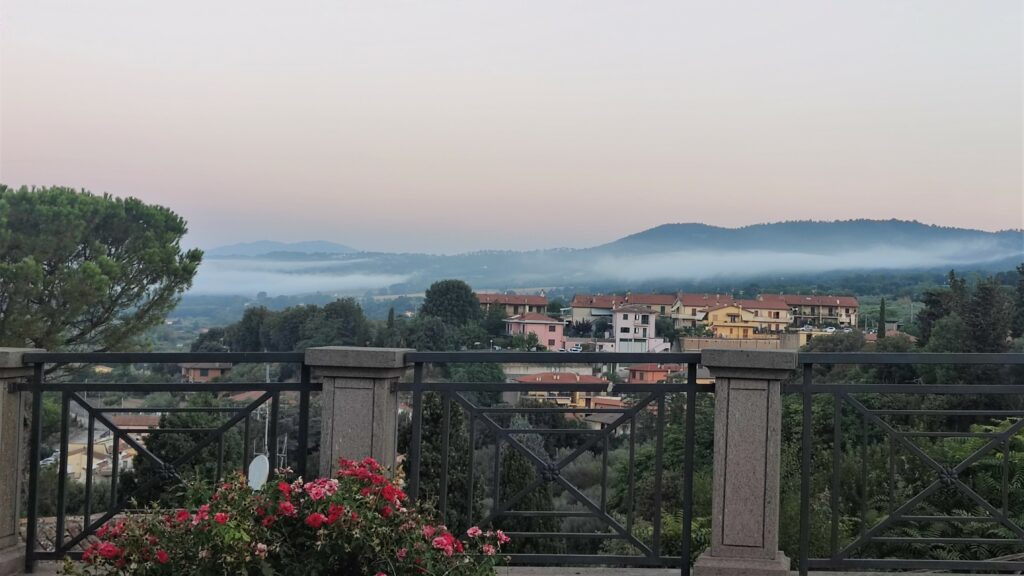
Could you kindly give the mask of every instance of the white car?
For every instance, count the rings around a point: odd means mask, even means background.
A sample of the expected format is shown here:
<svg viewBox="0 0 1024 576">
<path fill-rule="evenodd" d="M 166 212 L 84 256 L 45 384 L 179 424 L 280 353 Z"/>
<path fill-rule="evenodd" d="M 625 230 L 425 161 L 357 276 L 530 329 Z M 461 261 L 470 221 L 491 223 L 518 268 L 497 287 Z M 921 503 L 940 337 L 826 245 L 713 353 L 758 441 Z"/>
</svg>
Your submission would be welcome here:
<svg viewBox="0 0 1024 576">
<path fill-rule="evenodd" d="M 569 350 L 569 352 L 575 353 L 579 353 L 583 351 L 582 345 L 578 344 L 572 346 Z"/>
<path fill-rule="evenodd" d="M 826 328 L 825 327 L 824 331 L 829 334 L 832 334 L 836 332 L 836 328 L 831 326 Z"/>
</svg>

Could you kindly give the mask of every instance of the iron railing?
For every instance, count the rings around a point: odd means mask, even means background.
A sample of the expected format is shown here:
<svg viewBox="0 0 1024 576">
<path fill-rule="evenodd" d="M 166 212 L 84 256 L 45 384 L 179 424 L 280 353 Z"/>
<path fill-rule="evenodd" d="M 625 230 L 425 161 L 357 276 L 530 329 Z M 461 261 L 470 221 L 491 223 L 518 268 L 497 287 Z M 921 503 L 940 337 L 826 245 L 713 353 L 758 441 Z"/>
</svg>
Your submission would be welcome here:
<svg viewBox="0 0 1024 576">
<path fill-rule="evenodd" d="M 557 521 L 557 529 L 517 531 L 514 542 L 546 544 L 512 550 L 512 562 L 539 565 L 589 564 L 676 567 L 687 576 L 696 546 L 691 529 L 707 513 L 694 511 L 695 450 L 710 450 L 709 432 L 697 437 L 698 412 L 712 387 L 696 383 L 701 354 L 468 352 L 408 353 L 413 377 L 397 386 L 410 405 L 406 446 L 399 455 L 409 495 L 434 505 L 453 528 L 474 525 L 501 527 L 514 519 L 535 518 Z M 1006 370 L 1024 368 L 1024 354 L 799 354 L 802 372 L 782 386 L 786 405 L 799 415 L 800 429 L 783 430 L 799 457 L 799 470 L 782 480 L 800 486 L 798 564 L 802 574 L 817 569 L 1023 570 L 1024 548 L 1024 478 L 1024 375 Z M 115 455 L 123 442 L 160 473 L 149 484 L 176 479 L 182 468 L 217 445 L 216 479 L 228 472 L 223 464 L 225 435 L 239 426 L 248 441 L 254 412 L 265 405 L 270 437 L 276 439 L 283 394 L 298 396 L 298 439 L 284 459 L 303 475 L 309 453 L 310 393 L 320 390 L 299 353 L 169 353 L 25 354 L 25 361 L 35 367 L 32 380 L 17 387 L 32 394 L 27 569 L 37 561 L 81 556 L 76 547 L 109 520 L 132 505 L 132 495 L 118 490 L 118 458 L 112 461 L 110 498 L 101 514 L 93 514 L 93 451 L 87 453 L 82 531 L 66 537 L 69 445 L 73 412 L 85 421 L 84 442 L 91 447 L 100 428 L 109 429 Z M 296 382 L 125 383 L 72 381 L 47 375 L 54 367 L 81 364 L 164 364 L 185 362 L 276 363 L 298 365 Z M 443 372 L 454 366 L 485 363 L 591 367 L 639 363 L 686 364 L 684 375 L 661 384 L 613 384 L 510 382 L 455 382 Z M 37 549 L 41 430 L 44 394 L 60 396 L 60 429 L 54 549 Z M 180 406 L 127 408 L 97 405 L 95 392 L 236 392 L 253 391 L 259 394 L 242 406 Z M 957 384 L 925 384 L 894 373 L 869 383 L 851 383 L 820 372 L 834 366 L 938 366 L 966 367 L 976 379 Z M 210 412 L 224 418 L 206 429 L 116 427 L 109 415 L 123 412 L 154 413 Z M 136 439 L 136 435 L 189 434 L 195 444 L 172 462 L 162 458 Z M 649 518 L 637 515 L 637 465 L 646 456 L 654 461 Z M 680 487 L 669 487 L 665 472 L 679 461 L 669 461 L 666 431 L 682 435 Z M 502 463 L 513 457 L 524 461 L 531 479 L 510 493 L 502 476 Z M 627 400 L 620 406 L 566 405 L 564 394 L 620 395 Z M 571 468 L 585 459 L 597 463 L 598 482 L 583 489 L 571 480 Z M 558 506 L 538 510 L 521 506 L 538 487 L 558 497 Z M 539 403 L 499 402 L 487 394 L 543 395 Z M 941 399 L 965 396 L 999 399 L 966 408 Z M 927 506 L 936 497 L 959 504 L 940 513 Z M 679 520 L 680 535 L 665 535 L 666 513 Z M 984 465 L 996 484 L 982 487 L 974 471 Z M 550 437 L 571 438 L 557 452 L 543 442 Z M 242 441 L 242 464 L 252 456 L 251 442 Z M 614 506 L 614 486 L 623 491 L 625 506 Z M 265 446 L 271 461 L 277 462 L 277 441 Z M 559 415 L 561 427 L 537 423 Z M 942 524 L 955 526 L 947 533 L 934 528 Z M 998 366 L 1002 372 L 984 372 L 983 366 Z M 427 422 L 430 403 L 439 411 Z M 653 446 L 645 446 L 637 439 L 646 435 Z M 625 465 L 613 468 L 612 454 Z M 670 499 L 679 509 L 664 509 Z M 941 458 L 959 452 L 955 461 Z M 994 528 L 979 533 L 982 523 Z"/>
<path fill-rule="evenodd" d="M 434 444 L 436 494 L 430 494 L 442 517 L 467 526 L 473 525 L 501 527 L 513 518 L 541 518 L 551 520 L 588 519 L 593 522 L 587 531 L 525 531 L 509 533 L 516 541 L 529 542 L 534 551 L 510 553 L 511 562 L 536 565 L 599 565 L 680 567 L 682 574 L 689 575 L 693 508 L 693 469 L 697 394 L 711 391 L 711 387 L 696 384 L 700 353 L 617 353 L 428 352 L 410 354 L 407 359 L 414 363 L 413 382 L 402 384 L 399 389 L 411 393 L 412 414 L 411 437 L 408 452 L 408 486 L 411 497 L 423 497 L 421 479 L 425 433 L 441 440 Z M 533 363 L 544 366 L 576 364 L 586 367 L 627 363 L 675 363 L 687 365 L 684 378 L 664 383 L 626 383 L 615 385 L 571 382 L 571 377 L 557 383 L 515 382 L 432 382 L 428 377 L 429 365 L 452 365 L 468 363 Z M 662 526 L 665 435 L 670 395 L 684 395 L 685 405 L 682 424 L 684 440 L 680 519 L 682 531 L 679 555 L 666 554 Z M 654 452 L 653 516 L 648 537 L 638 536 L 635 506 L 637 444 L 638 420 L 644 417 L 653 420 Z M 486 403 L 476 397 L 482 393 L 549 394 L 553 395 L 600 394 L 626 395 L 629 399 L 622 407 L 602 408 L 576 404 L 557 406 L 550 396 L 537 404 L 524 405 L 514 402 Z M 627 462 L 627 509 L 624 514 L 609 510 L 609 451 L 616 446 L 625 449 Z M 565 477 L 566 468 L 586 454 L 600 461 L 600 482 L 589 494 Z M 463 418 L 468 442 L 468 465 L 460 478 L 454 478 L 450 468 L 453 461 L 451 431 L 454 417 Z M 533 469 L 532 480 L 508 494 L 502 474 L 502 459 L 512 457 L 513 452 Z M 546 488 L 561 494 L 570 506 L 539 510 L 524 508 L 521 503 L 534 490 Z M 524 435 L 580 437 L 560 454 L 528 446 Z M 554 414 L 569 417 L 568 422 L 588 416 L 602 423 L 590 427 L 533 427 L 529 419 Z M 620 540 L 636 551 L 632 554 L 595 553 L 593 544 L 575 548 L 569 543 Z M 424 429 L 425 395 L 440 396 L 440 426 L 436 429 Z M 487 447 L 492 461 L 477 471 L 476 453 Z M 484 469 L 490 471 L 489 483 L 480 487 Z M 458 480 L 461 493 L 453 493 L 452 485 Z M 551 542 L 563 542 L 554 552 Z"/>
<path fill-rule="evenodd" d="M 802 401 L 800 535 L 799 573 L 815 569 L 1003 571 L 1024 571 L 1024 507 L 1019 497 L 1024 494 L 1024 459 L 1011 442 L 1024 431 L 1024 370 L 1014 375 L 1006 370 L 1024 364 L 1023 354 L 831 353 L 801 353 L 802 379 L 784 386 L 784 392 L 799 394 Z M 976 378 L 998 380 L 951 384 L 925 384 L 918 377 L 909 382 L 897 371 L 882 382 L 860 383 L 837 382 L 815 375 L 815 368 L 840 366 L 933 367 L 942 365 L 964 371 L 960 378 L 945 378 L 961 382 Z M 827 542 L 812 542 L 812 500 L 828 511 Z M 815 438 L 815 402 L 821 414 L 831 414 L 830 421 L 817 422 L 832 438 Z M 997 471 L 995 481 L 983 482 L 972 467 L 983 464 Z M 950 399 L 967 396 L 977 405 L 965 409 Z M 1021 462 L 1015 486 L 1009 472 L 1014 460 Z M 828 552 L 827 557 L 811 557 L 811 547 Z M 813 486 L 814 478 L 827 479 L 827 486 Z"/>
<path fill-rule="evenodd" d="M 80 545 L 108 521 L 131 506 L 136 496 L 158 485 L 181 480 L 180 469 L 190 464 L 208 448 L 217 445 L 217 463 L 212 480 L 216 482 L 225 476 L 225 438 L 229 431 L 242 427 L 242 466 L 249 462 L 253 448 L 251 443 L 253 414 L 262 407 L 266 410 L 266 453 L 273 467 L 279 461 L 278 424 L 281 417 L 281 393 L 297 393 L 298 424 L 296 449 L 290 455 L 286 444 L 284 459 L 300 475 L 305 473 L 309 452 L 310 393 L 319 390 L 319 384 L 311 382 L 309 368 L 303 364 L 303 352 L 291 353 L 31 353 L 23 355 L 25 362 L 34 366 L 33 378 L 18 388 L 32 393 L 32 411 L 26 535 L 26 571 L 32 572 L 37 561 L 81 557 Z M 173 364 L 178 363 L 229 363 L 234 366 L 251 363 L 279 363 L 299 365 L 296 382 L 173 382 L 159 383 L 85 382 L 46 378 L 48 369 L 78 365 Z M 56 507 L 53 549 L 38 549 L 39 506 L 41 465 L 40 458 L 43 394 L 58 394 L 60 398 L 60 448 L 57 466 Z M 128 408 L 99 405 L 88 395 L 116 392 L 141 393 L 251 392 L 261 393 L 242 405 L 139 407 Z M 86 453 L 83 509 L 81 514 L 69 515 L 67 503 L 71 422 L 72 410 L 87 421 L 84 441 Z M 110 416 L 117 413 L 160 414 L 215 414 L 223 417 L 209 428 L 177 428 L 117 427 Z M 111 437 L 110 497 L 104 511 L 98 515 L 93 512 L 94 456 L 98 426 L 106 429 Z M 121 443 L 130 447 L 156 471 L 148 478 L 139 478 L 135 489 L 128 493 L 119 493 Z M 183 434 L 194 442 L 191 447 L 171 461 L 148 449 L 144 438 L 160 434 Z M 81 517 L 81 526 L 75 535 L 66 535 L 67 521 L 74 516 Z"/>
</svg>

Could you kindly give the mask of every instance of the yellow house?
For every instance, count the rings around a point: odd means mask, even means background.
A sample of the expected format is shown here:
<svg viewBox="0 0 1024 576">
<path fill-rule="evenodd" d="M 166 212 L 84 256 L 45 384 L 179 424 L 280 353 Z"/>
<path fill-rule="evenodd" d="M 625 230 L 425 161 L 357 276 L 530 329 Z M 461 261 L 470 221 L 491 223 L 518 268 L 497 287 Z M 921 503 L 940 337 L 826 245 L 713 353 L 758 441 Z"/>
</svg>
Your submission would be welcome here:
<svg viewBox="0 0 1024 576">
<path fill-rule="evenodd" d="M 767 310 L 753 310 L 745 308 L 738 304 L 726 304 L 709 308 L 704 319 L 704 323 L 717 337 L 726 338 L 764 339 L 777 338 L 785 329 L 789 322 L 780 313 L 778 319 Z"/>
</svg>

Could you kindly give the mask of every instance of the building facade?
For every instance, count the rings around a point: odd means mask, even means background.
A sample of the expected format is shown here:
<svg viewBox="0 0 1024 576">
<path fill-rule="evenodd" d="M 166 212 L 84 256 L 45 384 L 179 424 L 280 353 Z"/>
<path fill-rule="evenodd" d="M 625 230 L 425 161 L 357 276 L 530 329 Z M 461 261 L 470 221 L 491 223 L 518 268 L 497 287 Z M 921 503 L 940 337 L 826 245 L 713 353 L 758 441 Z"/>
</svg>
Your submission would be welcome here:
<svg viewBox="0 0 1024 576">
<path fill-rule="evenodd" d="M 475 293 L 485 314 L 493 307 L 503 307 L 505 316 L 512 316 L 529 313 L 536 313 L 543 314 L 547 312 L 548 300 L 544 295 L 522 295 L 487 293 Z"/>
<path fill-rule="evenodd" d="M 539 344 L 551 350 L 563 350 L 567 347 L 564 331 L 564 322 L 546 315 L 537 313 L 526 313 L 511 317 L 505 320 L 507 333 L 514 336 L 519 335 L 527 336 L 532 333 L 536 336 Z"/>
<path fill-rule="evenodd" d="M 630 304 L 612 309 L 613 329 L 613 335 L 616 352 L 666 352 L 672 347 L 662 339 L 657 337 L 655 329 L 657 315 L 644 305 Z"/>
</svg>

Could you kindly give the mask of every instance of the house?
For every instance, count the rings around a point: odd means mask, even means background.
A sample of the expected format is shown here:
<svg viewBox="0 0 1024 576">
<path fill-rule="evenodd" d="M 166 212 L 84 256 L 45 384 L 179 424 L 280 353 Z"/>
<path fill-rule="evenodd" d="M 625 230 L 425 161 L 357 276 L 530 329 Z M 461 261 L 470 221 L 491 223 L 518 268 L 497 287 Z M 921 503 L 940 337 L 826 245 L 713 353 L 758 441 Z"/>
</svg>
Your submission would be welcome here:
<svg viewBox="0 0 1024 576">
<path fill-rule="evenodd" d="M 611 319 L 612 311 L 613 308 L 623 303 L 624 297 L 616 295 L 599 295 L 577 294 L 574 297 L 570 305 L 572 315 L 571 322 L 579 322 L 583 321 L 592 322 L 600 318 Z"/>
<path fill-rule="evenodd" d="M 859 302 L 855 296 L 833 296 L 781 294 L 779 295 L 763 295 L 758 299 L 766 302 L 770 301 L 783 302 L 790 308 L 793 319 L 792 324 L 798 326 L 810 325 L 819 326 L 832 324 L 842 326 L 857 326 Z"/>
<path fill-rule="evenodd" d="M 525 313 L 505 319 L 506 330 L 509 335 L 520 335 L 527 336 L 532 333 L 536 336 L 539 344 L 553 350 L 564 350 L 566 346 L 564 331 L 564 322 L 546 315 L 537 313 Z"/>
<path fill-rule="evenodd" d="M 755 339 L 776 338 L 789 326 L 788 319 L 788 311 L 776 308 L 785 304 L 761 303 L 757 301 L 743 300 L 736 300 L 732 303 L 716 306 L 709 308 L 702 323 L 717 337 L 726 338 L 745 338 Z M 750 308 L 746 306 L 758 306 L 758 308 Z"/>
<path fill-rule="evenodd" d="M 179 365 L 183 379 L 188 382 L 208 382 L 215 378 L 225 375 L 232 369 L 232 364 L 228 363 L 184 363 Z"/>
<path fill-rule="evenodd" d="M 695 327 L 702 323 L 705 314 L 710 307 L 733 303 L 733 299 L 730 295 L 714 294 L 701 294 L 679 293 L 671 311 L 671 315 L 677 328 Z"/>
<path fill-rule="evenodd" d="M 592 322 L 599 318 L 610 318 L 614 307 L 630 304 L 645 306 L 648 311 L 660 316 L 670 316 L 678 297 L 674 294 L 636 294 L 630 293 L 625 295 L 599 295 L 579 294 L 575 295 L 570 305 L 573 322 L 584 321 Z"/>
<path fill-rule="evenodd" d="M 671 345 L 660 338 L 656 337 L 655 326 L 657 316 L 647 306 L 635 304 L 616 307 L 612 310 L 613 332 L 616 352 L 664 352 L 670 349 Z"/>
<path fill-rule="evenodd" d="M 529 313 L 547 313 L 548 299 L 543 295 L 523 295 L 488 293 L 475 293 L 485 314 L 493 307 L 503 307 L 505 316 L 512 316 Z"/>
<path fill-rule="evenodd" d="M 669 376 L 680 373 L 685 370 L 685 365 L 669 363 L 665 364 L 646 363 L 632 365 L 628 367 L 628 383 L 656 383 L 668 381 Z"/>
<path fill-rule="evenodd" d="M 516 378 L 515 382 L 523 384 L 566 385 L 569 389 L 565 392 L 551 391 L 531 391 L 524 394 L 527 398 L 552 402 L 563 406 L 581 408 L 589 407 L 590 399 L 602 392 L 573 390 L 571 386 L 582 384 L 599 384 L 606 387 L 610 382 L 601 377 L 571 372 L 544 372 Z"/>
</svg>

